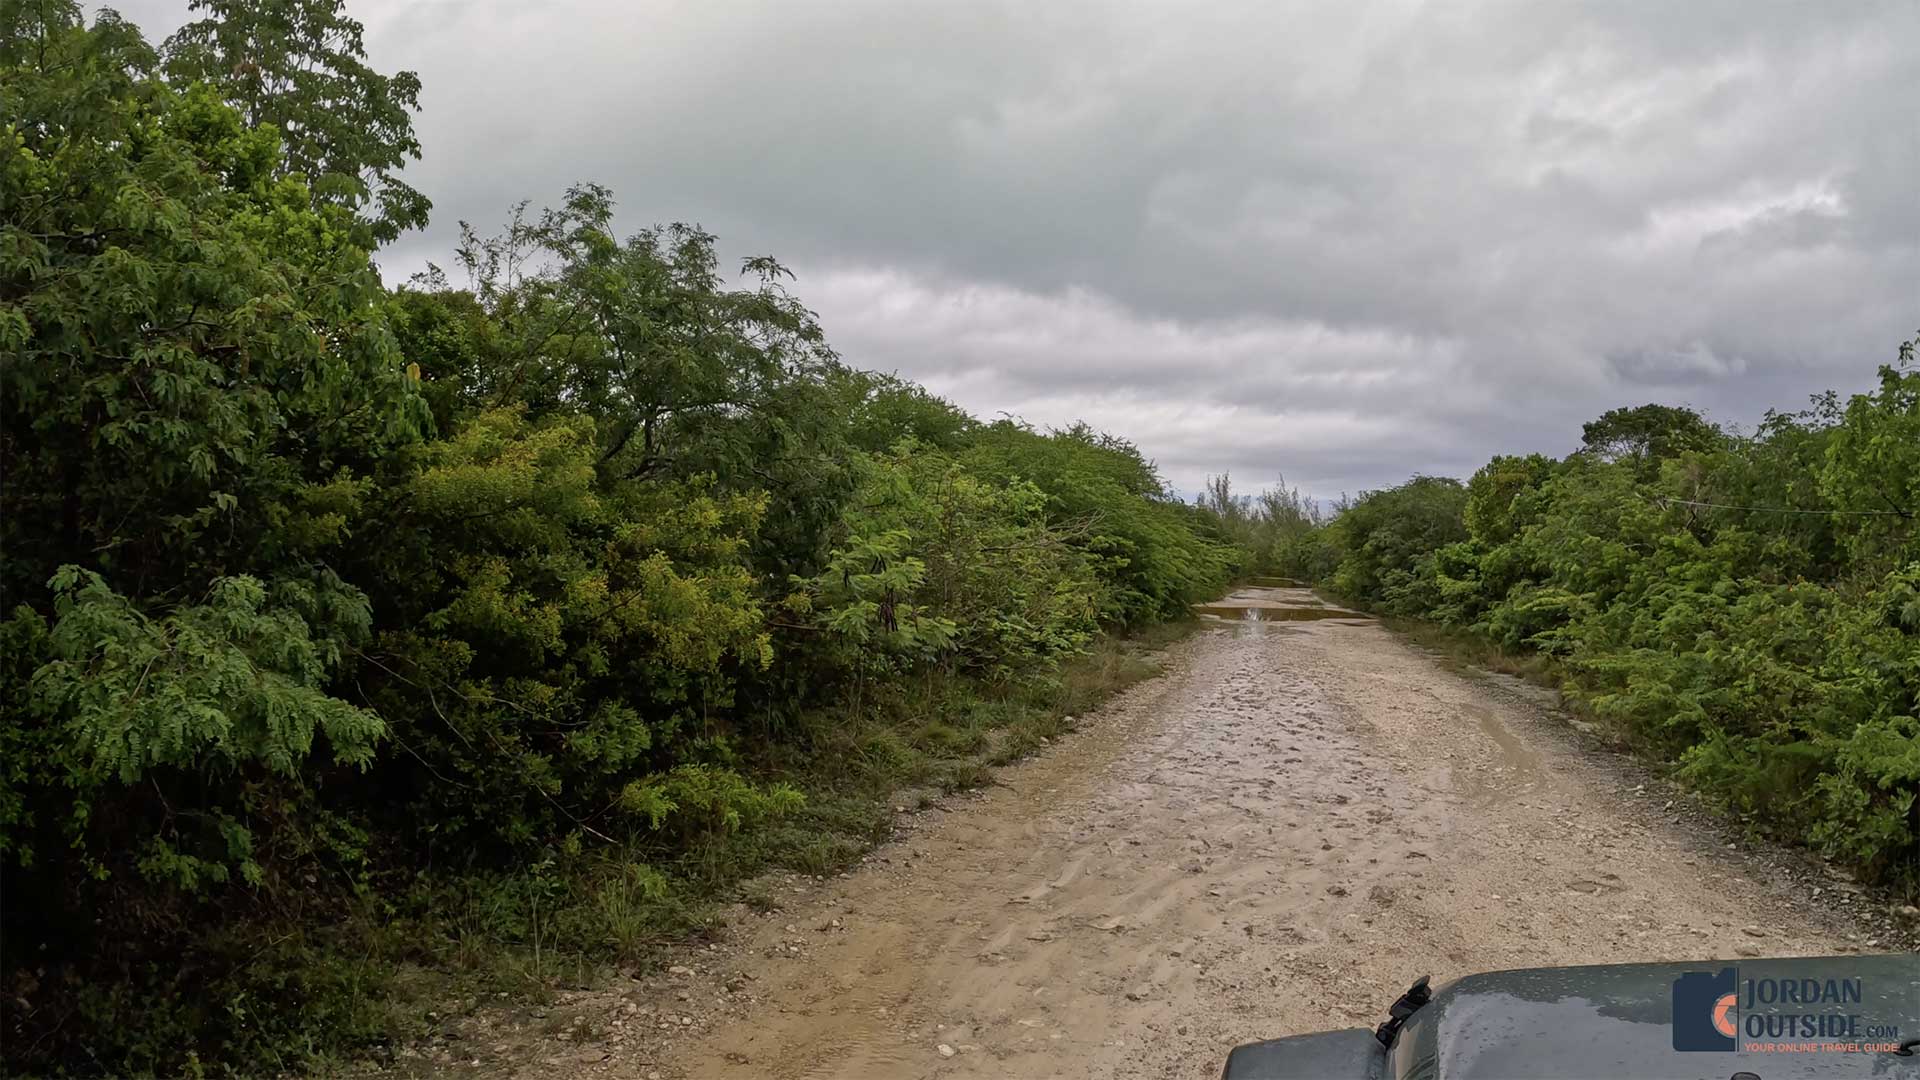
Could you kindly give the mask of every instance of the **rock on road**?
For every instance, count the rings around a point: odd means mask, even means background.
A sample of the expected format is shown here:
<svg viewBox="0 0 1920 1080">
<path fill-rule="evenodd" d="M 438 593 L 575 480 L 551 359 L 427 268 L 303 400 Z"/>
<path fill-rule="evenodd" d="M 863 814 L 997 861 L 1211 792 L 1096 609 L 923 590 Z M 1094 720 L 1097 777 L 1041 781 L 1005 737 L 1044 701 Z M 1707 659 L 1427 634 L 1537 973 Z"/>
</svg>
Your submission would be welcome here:
<svg viewBox="0 0 1920 1080">
<path fill-rule="evenodd" d="M 1006 770 L 983 796 L 955 800 L 852 873 L 825 883 L 784 912 L 735 925 L 732 940 L 602 1004 L 617 1022 L 610 1040 L 525 1070 L 642 1078 L 799 1078 L 1216 1077 L 1227 1050 L 1239 1042 L 1333 1027 L 1372 1025 L 1411 979 L 1521 966 L 1862 952 L 1839 928 L 1749 872 L 1745 858 L 1624 789 L 1618 765 L 1576 745 L 1564 723 L 1508 687 L 1453 671 L 1373 622 L 1355 617 L 1291 620 L 1286 609 L 1319 605 L 1306 590 L 1244 590 L 1229 600 L 1266 608 L 1271 621 L 1217 620 L 1170 652 L 1164 673 L 1117 698 L 1049 752 Z"/>
</svg>

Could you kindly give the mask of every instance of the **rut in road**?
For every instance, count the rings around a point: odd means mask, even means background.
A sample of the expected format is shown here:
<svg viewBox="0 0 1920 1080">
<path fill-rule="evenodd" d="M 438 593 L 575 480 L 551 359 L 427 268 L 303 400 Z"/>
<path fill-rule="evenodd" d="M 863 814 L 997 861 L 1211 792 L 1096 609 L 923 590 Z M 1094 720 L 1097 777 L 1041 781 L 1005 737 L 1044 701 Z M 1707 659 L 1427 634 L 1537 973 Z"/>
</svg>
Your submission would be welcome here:
<svg viewBox="0 0 1920 1080">
<path fill-rule="evenodd" d="M 1225 604 L 1263 607 L 1268 618 L 1219 620 L 1174 650 L 1165 674 L 1126 693 L 1054 751 L 1003 772 L 994 790 L 951 809 L 789 912 L 739 927 L 735 942 L 658 981 L 657 1002 L 623 1005 L 634 1033 L 563 1062 L 582 1073 L 643 1077 L 1215 1077 L 1229 1047 L 1243 1041 L 1333 1027 L 1372 1025 L 1412 977 L 1525 966 L 1846 952 L 1853 948 L 1769 886 L 1748 879 L 1736 855 L 1620 798 L 1619 781 L 1517 695 L 1447 669 L 1370 621 L 1323 609 L 1299 620 L 1275 611 L 1322 608 L 1306 590 L 1265 589 L 1236 592 Z"/>
</svg>

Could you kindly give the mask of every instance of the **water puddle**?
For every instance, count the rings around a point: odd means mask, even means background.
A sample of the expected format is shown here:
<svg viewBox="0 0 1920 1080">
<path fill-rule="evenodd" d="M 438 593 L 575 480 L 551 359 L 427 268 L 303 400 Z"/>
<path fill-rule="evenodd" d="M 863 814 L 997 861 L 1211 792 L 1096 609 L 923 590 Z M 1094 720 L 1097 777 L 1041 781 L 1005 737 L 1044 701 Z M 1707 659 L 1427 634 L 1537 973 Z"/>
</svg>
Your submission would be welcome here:
<svg viewBox="0 0 1920 1080">
<path fill-rule="evenodd" d="M 1240 622 L 1283 622 L 1337 619 L 1364 620 L 1368 618 L 1362 613 L 1324 606 L 1289 606 L 1254 604 L 1216 603 L 1194 606 L 1195 613 Z"/>
<path fill-rule="evenodd" d="M 1240 588 L 1213 602 L 1193 605 L 1193 609 L 1198 615 L 1242 623 L 1295 622 L 1334 619 L 1366 621 L 1370 618 L 1364 613 L 1332 606 L 1306 588 L 1255 585 Z M 1276 578 L 1255 578 L 1255 582 L 1291 580 Z"/>
<path fill-rule="evenodd" d="M 1536 787 L 1543 772 L 1539 754 L 1523 742 L 1509 730 L 1493 711 L 1478 706 L 1462 704 L 1461 708 L 1478 720 L 1480 728 L 1495 744 L 1496 754 L 1491 776 L 1481 778 L 1474 784 L 1483 798 L 1495 801 L 1510 796 L 1514 791 Z"/>
</svg>

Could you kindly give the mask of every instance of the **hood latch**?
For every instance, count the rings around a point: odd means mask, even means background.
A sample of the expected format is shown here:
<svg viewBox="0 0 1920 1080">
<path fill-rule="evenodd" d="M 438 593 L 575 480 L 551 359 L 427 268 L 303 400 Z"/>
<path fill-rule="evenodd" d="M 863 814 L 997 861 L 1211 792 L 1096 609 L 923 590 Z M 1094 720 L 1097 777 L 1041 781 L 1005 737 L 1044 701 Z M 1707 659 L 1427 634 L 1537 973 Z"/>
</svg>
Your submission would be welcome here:
<svg viewBox="0 0 1920 1080">
<path fill-rule="evenodd" d="M 1431 1001 L 1430 975 L 1422 975 L 1408 989 L 1389 1009 L 1389 1018 L 1376 1029 L 1374 1036 L 1383 1047 L 1391 1048 L 1400 1029 L 1411 1016 Z"/>
</svg>

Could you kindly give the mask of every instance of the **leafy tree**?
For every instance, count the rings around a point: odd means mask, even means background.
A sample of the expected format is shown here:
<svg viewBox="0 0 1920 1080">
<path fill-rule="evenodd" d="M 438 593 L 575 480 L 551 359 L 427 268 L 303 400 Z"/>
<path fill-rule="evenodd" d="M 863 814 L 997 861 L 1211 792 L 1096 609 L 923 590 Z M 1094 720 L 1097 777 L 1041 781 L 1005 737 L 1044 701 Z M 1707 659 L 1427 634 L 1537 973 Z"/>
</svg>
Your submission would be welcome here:
<svg viewBox="0 0 1920 1080">
<path fill-rule="evenodd" d="M 1218 519 L 1230 531 L 1247 536 L 1254 519 L 1253 500 L 1251 496 L 1236 494 L 1233 490 L 1230 474 L 1224 473 L 1218 476 L 1209 476 L 1195 504 Z"/>
<path fill-rule="evenodd" d="M 533 418 L 578 411 L 595 419 L 601 441 L 599 470 L 606 483 L 712 476 L 722 488 L 768 493 L 773 501 L 754 558 L 771 575 L 811 571 L 824 556 L 827 535 L 855 481 L 846 470 L 845 376 L 814 317 L 783 286 L 790 272 L 770 258 L 746 259 L 742 269 L 752 287 L 732 287 L 719 270 L 713 236 L 689 225 L 643 230 L 622 242 L 612 234 L 613 195 L 597 184 L 571 188 L 563 206 L 529 217 L 522 205 L 499 235 L 485 238 L 466 227 L 456 260 L 468 280 L 468 291 L 456 291 L 437 268 L 401 296 L 411 352 L 423 358 L 423 375 L 446 414 L 521 403 Z"/>
<path fill-rule="evenodd" d="M 418 441 L 426 415 L 381 312 L 382 289 L 348 209 L 322 201 L 283 166 L 275 133 L 252 128 L 208 86 L 160 81 L 152 49 L 111 13 L 87 24 L 70 3 L 0 5 L 0 208 L 0 599 L 7 656 L 0 691 L 0 821 L 7 971 L 44 970 L 31 1011 L 43 1028 L 8 1027 L 8 1054 L 40 1054 L 28 1072 L 92 1061 L 91 1069 L 178 1070 L 200 1033 L 171 1041 L 125 1019 L 112 1000 L 176 1001 L 163 1012 L 223 1011 L 198 995 L 226 969 L 211 950 L 182 966 L 177 953 L 263 896 L 300 897 L 287 883 L 321 850 L 344 863 L 352 827 L 332 828 L 317 797 L 328 779 L 354 777 L 378 760 L 385 723 L 333 691 L 343 666 L 369 633 L 369 591 L 338 573 L 351 510 L 376 464 Z M 143 972 L 160 973 L 156 997 L 134 989 Z M 57 943 L 28 958 L 21 941 Z"/>
<path fill-rule="evenodd" d="M 1920 514 L 1920 367 L 1914 366 L 1917 338 L 1901 345 L 1899 364 L 1880 367 L 1877 392 L 1852 396 L 1835 428 L 1819 478 L 1820 491 L 1835 507 L 1848 509 L 1847 541 L 1855 558 L 1873 565 L 1920 559 L 1920 530 L 1915 527 L 1916 514 Z"/>
<path fill-rule="evenodd" d="M 165 45 L 168 76 L 178 82 L 206 82 L 237 110 L 246 128 L 278 131 L 283 151 L 275 173 L 304 175 L 316 200 L 343 206 L 359 214 L 373 243 L 388 243 L 406 230 L 425 226 L 431 201 L 397 177 L 407 160 L 420 158 L 421 148 L 411 124 L 422 85 L 414 72 L 381 75 L 365 64 L 362 25 L 346 15 L 342 0 L 191 0 L 189 9 L 205 14 L 176 32 Z"/>
<path fill-rule="evenodd" d="M 70 842 L 90 854 L 100 874 L 125 863 L 151 819 L 168 843 L 187 843 L 186 823 L 244 819 L 246 777 L 263 769 L 291 780 L 318 730 L 330 734 L 337 759 L 365 763 L 378 723 L 321 692 L 329 675 L 366 628 L 366 594 L 333 573 L 328 560 L 345 538 L 334 505 L 352 497 L 354 471 L 417 438 L 422 414 L 407 370 L 374 306 L 381 288 L 342 208 L 313 204 L 298 180 L 278 175 L 276 139 L 254 130 L 204 88 L 173 89 L 151 78 L 152 54 L 127 26 L 108 16 L 87 27 L 71 7 L 51 4 L 6 12 L 16 31 L 0 44 L 8 116 L 37 118 L 10 123 L 0 199 L 10 210 L 0 229 L 0 334 L 7 354 L 0 366 L 0 467 L 8 479 L 0 498 L 0 600 L 41 664 L 33 695 L 12 684 L 4 696 L 8 743 L 36 747 L 51 767 L 32 776 L 30 802 L 50 808 L 66 797 L 72 813 L 19 816 L 37 832 L 5 841 L 16 856 Z M 231 837 L 206 836 L 215 849 L 234 849 Z M 151 815 L 156 800 L 183 812 Z"/>
<path fill-rule="evenodd" d="M 404 813 L 405 829 L 460 840 L 474 849 L 560 843 L 608 806 L 633 776 L 681 761 L 732 701 L 732 672 L 768 664 L 772 652 L 742 553 L 765 502 L 755 497 L 717 497 L 694 484 L 604 488 L 596 470 L 600 452 L 594 423 L 584 416 L 531 423 L 518 408 L 482 413 L 422 451 L 402 482 L 384 488 L 367 517 L 384 542 L 356 568 L 358 575 L 384 583 L 377 638 L 356 665 L 356 681 L 412 756 L 387 764 L 388 786 L 373 813 Z"/>
<path fill-rule="evenodd" d="M 1396 610 L 1405 609 L 1406 602 L 1395 603 L 1396 593 L 1414 582 L 1417 561 L 1445 545 L 1466 539 L 1464 516 L 1467 490 L 1455 479 L 1419 476 L 1396 488 L 1366 493 L 1330 524 L 1336 547 L 1344 553 L 1332 579 L 1334 589 L 1344 595 L 1366 601 L 1383 601 Z"/>
<path fill-rule="evenodd" d="M 1129 442 L 1082 425 L 1043 434 L 1007 419 L 980 428 L 961 460 L 978 475 L 1003 482 L 1028 481 L 1045 494 L 1048 520 L 1088 556 L 1105 589 L 1102 619 L 1125 625 L 1187 614 L 1190 604 L 1213 597 L 1235 567 L 1236 556 L 1206 512 L 1186 505 L 1166 491 L 1153 466 Z"/>
<path fill-rule="evenodd" d="M 872 454 L 890 451 L 902 439 L 911 439 L 918 445 L 950 454 L 962 450 L 975 435 L 978 425 L 970 415 L 919 386 L 890 375 L 844 369 L 835 373 L 830 380 L 842 397 L 835 406 L 850 417 L 846 440 L 855 448 Z"/>
<path fill-rule="evenodd" d="M 819 611 L 828 627 L 858 645 L 872 643 L 895 654 L 936 661 L 1002 681 L 1048 674 L 1059 660 L 1080 651 L 1096 631 L 1103 591 L 1085 555 L 1071 543 L 1072 538 L 1047 521 L 1045 494 L 1024 479 L 1001 484 L 980 477 L 952 459 L 904 440 L 893 452 L 865 462 L 865 480 L 843 523 L 846 536 L 824 573 L 807 582 L 804 608 Z"/>
<path fill-rule="evenodd" d="M 1583 451 L 1608 461 L 1627 460 L 1643 463 L 1655 462 L 1687 452 L 1711 449 L 1721 437 L 1721 432 L 1690 408 L 1647 403 L 1637 407 L 1612 409 L 1582 427 Z"/>
<path fill-rule="evenodd" d="M 1555 472 L 1555 463 L 1539 453 L 1522 456 L 1497 456 L 1468 480 L 1463 520 L 1473 540 L 1489 546 L 1509 542 L 1536 520 L 1529 511 L 1537 508 L 1537 501 L 1522 498 L 1537 491 Z"/>
<path fill-rule="evenodd" d="M 1698 504 L 1684 507 L 1685 522 L 1698 534 L 1731 538 L 1737 533 L 1751 540 L 1750 554 L 1736 572 L 1782 583 L 1802 578 L 1830 582 L 1850 569 L 1843 547 L 1849 516 L 1829 513 L 1837 507 L 1821 489 L 1820 474 L 1841 415 L 1837 396 L 1830 392 L 1816 397 L 1812 408 L 1795 413 L 1769 412 L 1752 437 L 1729 440 L 1723 447 L 1698 458 L 1698 467 L 1675 479 L 1679 489 Z"/>
</svg>

